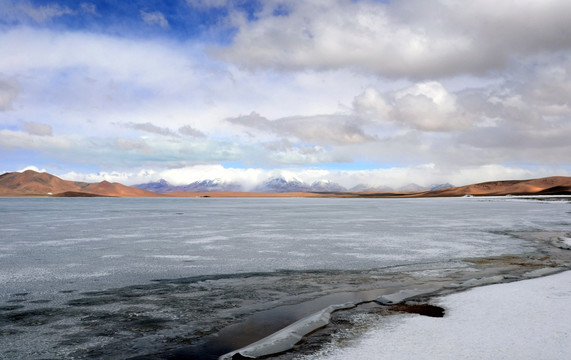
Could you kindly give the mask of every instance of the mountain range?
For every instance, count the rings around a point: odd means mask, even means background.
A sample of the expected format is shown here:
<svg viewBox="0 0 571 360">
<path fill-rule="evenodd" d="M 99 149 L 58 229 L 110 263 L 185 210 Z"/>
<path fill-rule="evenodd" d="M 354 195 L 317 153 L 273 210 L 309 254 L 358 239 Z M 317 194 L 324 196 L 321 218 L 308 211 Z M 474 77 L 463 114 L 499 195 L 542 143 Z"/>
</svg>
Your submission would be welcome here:
<svg viewBox="0 0 571 360">
<path fill-rule="evenodd" d="M 329 180 L 320 180 L 309 184 L 295 178 L 287 180 L 282 177 L 274 177 L 268 179 L 254 188 L 251 192 L 263 193 L 315 192 L 326 193 L 349 192 L 385 192 L 394 191 L 403 192 L 430 191 L 450 188 L 455 187 L 449 183 L 441 184 L 435 184 L 428 187 L 425 187 L 412 183 L 396 189 L 385 186 L 373 186 L 361 184 L 349 189 Z M 244 188 L 239 184 L 235 182 L 229 182 L 219 179 L 196 181 L 186 185 L 173 185 L 162 179 L 156 182 L 133 185 L 133 187 L 162 194 L 178 192 L 237 192 L 244 191 Z"/>
<path fill-rule="evenodd" d="M 526 180 L 493 181 L 457 187 L 447 184 L 435 185 L 425 188 L 412 183 L 396 190 L 359 185 L 348 190 L 336 183 L 324 180 L 308 184 L 296 179 L 287 180 L 281 177 L 268 179 L 251 192 L 241 192 L 242 188 L 239 184 L 218 179 L 201 181 L 182 186 L 174 186 L 163 180 L 131 187 L 106 181 L 95 183 L 68 181 L 47 173 L 42 173 L 29 170 L 22 172 L 11 172 L 0 175 L 0 196 L 60 196 L 64 197 L 85 196 L 144 197 L 187 196 L 291 196 L 328 196 L 351 197 L 455 197 L 468 195 L 477 196 L 532 195 L 571 195 L 571 177 L 558 176 Z"/>
</svg>

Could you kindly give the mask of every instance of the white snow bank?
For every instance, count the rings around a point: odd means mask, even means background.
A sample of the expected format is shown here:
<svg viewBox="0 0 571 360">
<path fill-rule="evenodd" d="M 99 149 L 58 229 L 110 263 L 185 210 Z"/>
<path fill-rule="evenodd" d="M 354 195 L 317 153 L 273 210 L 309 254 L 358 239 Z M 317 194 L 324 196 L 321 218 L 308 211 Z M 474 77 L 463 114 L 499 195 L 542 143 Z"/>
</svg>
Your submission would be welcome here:
<svg viewBox="0 0 571 360">
<path fill-rule="evenodd" d="M 433 303 L 446 308 L 446 315 L 442 318 L 434 318 L 417 315 L 390 316 L 381 324 L 350 347 L 329 349 L 310 359 L 335 360 L 357 359 L 361 360 L 394 359 L 566 359 L 571 353 L 571 270 L 557 275 L 506 284 L 491 285 L 436 299 Z"/>
</svg>

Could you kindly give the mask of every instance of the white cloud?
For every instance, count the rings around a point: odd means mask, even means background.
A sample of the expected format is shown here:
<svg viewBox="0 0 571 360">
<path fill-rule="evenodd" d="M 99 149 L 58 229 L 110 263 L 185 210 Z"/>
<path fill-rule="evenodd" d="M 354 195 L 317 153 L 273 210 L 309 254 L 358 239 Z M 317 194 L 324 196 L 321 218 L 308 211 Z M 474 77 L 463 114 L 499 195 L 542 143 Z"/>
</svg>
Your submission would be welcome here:
<svg viewBox="0 0 571 360">
<path fill-rule="evenodd" d="M 36 7 L 30 4 L 26 0 L 22 3 L 17 5 L 10 9 L 14 12 L 23 14 L 38 23 L 43 23 L 51 20 L 55 18 L 67 15 L 75 15 L 75 12 L 66 6 L 62 6 L 58 4 L 50 4 Z"/>
<path fill-rule="evenodd" d="M 40 169 L 36 166 L 32 165 L 29 165 L 22 169 L 16 171 L 19 172 L 23 172 L 28 170 L 32 170 L 38 172 L 46 172 L 46 169 Z"/>
<path fill-rule="evenodd" d="M 152 26 L 156 25 L 160 27 L 165 29 L 169 27 L 169 23 L 168 21 L 162 13 L 158 11 L 150 12 L 146 12 L 142 10 L 140 12 L 141 17 L 145 23 Z"/>
<path fill-rule="evenodd" d="M 264 1 L 264 9 L 257 14 L 259 19 L 253 22 L 237 22 L 238 32 L 231 46 L 217 49 L 217 54 L 222 58 L 252 69 L 269 68 L 284 70 L 354 68 L 384 76 L 422 78 L 457 75 L 465 73 L 480 74 L 504 68 L 517 57 L 571 49 L 571 4 L 567 1 L 527 1 L 524 7 L 518 1 L 504 1 L 476 0 L 467 4 L 462 1 L 429 1 L 405 0 L 386 4 L 381 2 L 340 0 L 328 1 L 276 1 Z M 273 10 L 287 3 L 288 15 L 273 16 Z"/>
</svg>

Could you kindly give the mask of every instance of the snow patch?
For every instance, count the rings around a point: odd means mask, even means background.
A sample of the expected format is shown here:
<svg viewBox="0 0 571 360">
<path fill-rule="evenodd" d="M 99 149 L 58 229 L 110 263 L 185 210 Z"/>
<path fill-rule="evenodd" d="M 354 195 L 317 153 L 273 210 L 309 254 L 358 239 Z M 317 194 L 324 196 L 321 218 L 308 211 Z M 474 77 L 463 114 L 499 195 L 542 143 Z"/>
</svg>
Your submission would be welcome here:
<svg viewBox="0 0 571 360">
<path fill-rule="evenodd" d="M 418 359 L 420 353 L 424 359 L 559 359 L 568 358 L 571 353 L 571 283 L 571 271 L 540 278 L 476 288 L 443 297 L 437 301 L 437 305 L 446 308 L 446 316 L 442 318 L 434 318 L 409 314 L 388 317 L 358 340 L 343 347 L 329 347 L 318 354 L 302 358 L 306 360 L 338 360 L 353 359 L 366 360 L 389 359 Z"/>
</svg>

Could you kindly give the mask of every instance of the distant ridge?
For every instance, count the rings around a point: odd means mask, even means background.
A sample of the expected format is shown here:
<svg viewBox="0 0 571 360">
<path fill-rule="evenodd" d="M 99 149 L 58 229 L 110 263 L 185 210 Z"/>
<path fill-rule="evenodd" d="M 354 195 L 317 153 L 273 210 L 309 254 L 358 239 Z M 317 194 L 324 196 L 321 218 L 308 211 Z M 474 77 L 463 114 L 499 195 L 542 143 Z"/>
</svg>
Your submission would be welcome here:
<svg viewBox="0 0 571 360">
<path fill-rule="evenodd" d="M 209 179 L 193 182 L 187 185 L 172 185 L 162 178 L 160 181 L 134 185 L 132 187 L 163 194 L 186 192 L 240 192 L 244 191 L 243 187 L 238 183 L 225 181 L 220 179 Z M 278 193 L 301 192 L 345 192 L 347 189 L 336 183 L 326 180 L 321 180 L 308 184 L 300 180 L 294 178 L 287 180 L 282 177 L 274 177 L 266 180 L 266 181 L 254 188 L 253 192 L 264 193 Z"/>
<path fill-rule="evenodd" d="M 177 192 L 236 192 L 243 191 L 242 185 L 232 182 L 226 182 L 220 179 L 209 179 L 200 181 L 196 181 L 187 185 L 173 185 L 162 179 L 158 180 L 160 181 L 134 185 L 132 187 L 163 194 Z"/>
<path fill-rule="evenodd" d="M 154 197 L 159 196 L 155 193 L 126 186 L 119 183 L 111 183 L 107 181 L 103 181 L 98 183 L 92 183 L 68 181 L 47 173 L 42 173 L 31 170 L 27 170 L 23 172 L 11 172 L 0 175 L 0 196 L 45 196 L 78 197 L 107 196 L 114 197 Z"/>
<path fill-rule="evenodd" d="M 493 181 L 446 189 L 428 192 L 423 194 L 423 196 L 435 197 L 458 196 L 472 195 L 473 196 L 495 196 L 518 195 L 571 195 L 571 177 L 556 176 L 552 177 L 524 180 L 515 180 Z"/>
</svg>

